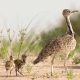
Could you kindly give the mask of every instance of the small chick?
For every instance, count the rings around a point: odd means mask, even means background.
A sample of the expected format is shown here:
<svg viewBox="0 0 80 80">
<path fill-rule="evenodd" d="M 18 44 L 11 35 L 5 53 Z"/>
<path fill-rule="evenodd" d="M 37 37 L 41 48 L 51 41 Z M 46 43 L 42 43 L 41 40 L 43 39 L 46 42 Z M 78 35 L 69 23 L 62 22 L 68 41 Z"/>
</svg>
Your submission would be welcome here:
<svg viewBox="0 0 80 80">
<path fill-rule="evenodd" d="M 21 56 L 21 59 L 18 59 L 14 60 L 15 68 L 16 75 L 17 77 L 17 72 L 18 72 L 22 75 L 23 75 L 21 71 L 20 73 L 20 68 L 21 70 L 24 64 L 25 66 L 27 56 L 24 54 Z"/>
<path fill-rule="evenodd" d="M 11 59 L 8 61 L 6 61 L 5 66 L 7 72 L 10 71 L 10 75 L 11 75 L 11 71 L 12 71 L 15 65 L 14 64 L 13 56 L 8 57 Z"/>
</svg>

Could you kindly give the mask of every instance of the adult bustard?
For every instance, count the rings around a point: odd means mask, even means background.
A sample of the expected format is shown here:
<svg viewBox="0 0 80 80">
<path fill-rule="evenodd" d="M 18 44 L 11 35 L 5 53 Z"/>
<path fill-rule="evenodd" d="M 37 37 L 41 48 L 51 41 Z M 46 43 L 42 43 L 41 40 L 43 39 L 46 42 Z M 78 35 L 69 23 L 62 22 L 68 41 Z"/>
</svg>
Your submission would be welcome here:
<svg viewBox="0 0 80 80">
<path fill-rule="evenodd" d="M 79 12 L 75 10 L 76 11 L 71 11 L 68 9 L 64 9 L 62 13 L 66 21 L 67 25 L 67 33 L 66 34 L 62 36 L 57 38 L 58 39 L 52 40 L 42 49 L 42 50 L 38 56 L 36 60 L 34 60 L 33 64 L 37 64 L 38 62 L 42 61 L 48 57 L 48 56 L 52 56 L 51 67 L 51 76 L 53 72 L 52 73 L 53 69 L 53 65 L 54 59 L 57 54 L 60 55 L 58 54 L 63 54 L 65 59 L 64 62 L 64 66 L 67 67 L 65 65 L 68 55 L 71 51 L 75 49 L 76 45 L 76 41 L 74 37 L 74 33 L 70 20 L 70 16 L 72 13 Z"/>
</svg>

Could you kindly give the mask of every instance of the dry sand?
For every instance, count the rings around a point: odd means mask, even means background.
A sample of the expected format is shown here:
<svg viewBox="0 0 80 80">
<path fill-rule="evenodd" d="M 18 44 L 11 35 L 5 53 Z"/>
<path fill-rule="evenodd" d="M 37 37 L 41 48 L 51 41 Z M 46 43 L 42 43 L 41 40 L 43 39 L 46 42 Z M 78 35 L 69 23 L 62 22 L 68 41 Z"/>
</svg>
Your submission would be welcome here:
<svg viewBox="0 0 80 80">
<path fill-rule="evenodd" d="M 71 61 L 69 61 L 71 60 L 67 61 L 66 65 L 68 66 L 67 72 L 65 72 L 65 70 L 63 66 L 63 61 L 57 60 L 55 60 L 54 65 L 54 70 L 52 78 L 50 75 L 50 66 L 51 68 L 50 63 L 50 59 L 46 59 L 48 60 L 45 62 L 40 62 L 39 64 L 35 65 L 34 65 L 29 62 L 32 62 L 34 58 L 35 57 L 28 57 L 27 62 L 23 69 L 23 72 L 24 76 L 23 76 L 19 74 L 16 78 L 15 74 L 15 70 L 13 70 L 11 75 L 10 76 L 8 72 L 8 76 L 7 78 L 7 74 L 5 69 L 3 60 L 0 60 L 0 80 L 80 80 L 80 65 L 72 65 Z"/>
</svg>

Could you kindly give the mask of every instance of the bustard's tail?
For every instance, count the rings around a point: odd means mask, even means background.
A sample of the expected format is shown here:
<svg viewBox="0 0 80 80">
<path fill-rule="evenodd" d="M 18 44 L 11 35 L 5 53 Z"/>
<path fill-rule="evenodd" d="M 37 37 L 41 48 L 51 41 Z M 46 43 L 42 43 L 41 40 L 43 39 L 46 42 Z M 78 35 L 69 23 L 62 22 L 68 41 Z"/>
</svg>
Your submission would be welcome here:
<svg viewBox="0 0 80 80">
<path fill-rule="evenodd" d="M 40 53 L 39 55 L 33 62 L 33 64 L 36 64 L 42 61 L 45 61 L 43 60 L 47 57 L 41 55 Z"/>
<path fill-rule="evenodd" d="M 38 63 L 45 60 L 49 55 L 46 50 L 45 48 L 43 49 L 42 50 L 39 54 L 37 58 L 33 61 L 33 64 L 37 64 Z M 45 53 L 46 53 L 46 54 L 45 55 Z"/>
<path fill-rule="evenodd" d="M 33 62 L 33 64 L 36 64 L 42 61 L 45 61 L 43 60 L 47 57 L 45 56 L 44 56 L 42 52 L 38 55 L 38 56 Z"/>
<path fill-rule="evenodd" d="M 33 63 L 34 64 L 36 64 L 40 62 L 40 59 L 38 58 L 34 60 Z"/>
</svg>

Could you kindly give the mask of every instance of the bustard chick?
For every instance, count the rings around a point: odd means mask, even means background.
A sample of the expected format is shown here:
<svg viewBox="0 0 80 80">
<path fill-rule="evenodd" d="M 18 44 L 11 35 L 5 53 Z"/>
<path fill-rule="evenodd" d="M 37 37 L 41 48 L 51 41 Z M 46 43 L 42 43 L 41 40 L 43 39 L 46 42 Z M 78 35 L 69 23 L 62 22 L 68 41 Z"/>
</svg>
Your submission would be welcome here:
<svg viewBox="0 0 80 80">
<path fill-rule="evenodd" d="M 24 54 L 21 56 L 21 59 L 18 59 L 14 60 L 15 67 L 16 75 L 17 77 L 17 72 L 18 72 L 22 75 L 23 75 L 21 71 L 20 73 L 20 68 L 21 70 L 24 64 L 25 66 L 27 56 Z"/>
<path fill-rule="evenodd" d="M 53 65 L 55 56 L 61 54 L 63 55 L 65 59 L 64 60 L 64 64 L 65 68 L 66 68 L 65 64 L 69 53 L 75 49 L 76 45 L 76 41 L 74 37 L 74 33 L 70 20 L 70 16 L 73 12 L 74 13 L 78 11 L 71 11 L 68 9 L 64 9 L 62 13 L 66 21 L 67 25 L 67 33 L 66 33 L 62 36 L 55 39 L 56 40 L 51 40 L 42 50 L 38 56 L 34 61 L 33 64 L 36 64 L 44 60 L 49 56 L 52 56 L 51 67 L 51 75 L 52 77 L 53 69 Z"/>
<path fill-rule="evenodd" d="M 9 58 L 11 58 L 7 61 L 6 61 L 5 65 L 6 71 L 10 71 L 10 76 L 11 74 L 11 72 L 15 66 L 14 67 L 14 62 L 12 54 Z"/>
</svg>

